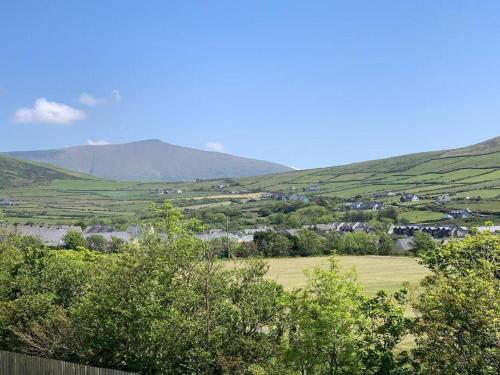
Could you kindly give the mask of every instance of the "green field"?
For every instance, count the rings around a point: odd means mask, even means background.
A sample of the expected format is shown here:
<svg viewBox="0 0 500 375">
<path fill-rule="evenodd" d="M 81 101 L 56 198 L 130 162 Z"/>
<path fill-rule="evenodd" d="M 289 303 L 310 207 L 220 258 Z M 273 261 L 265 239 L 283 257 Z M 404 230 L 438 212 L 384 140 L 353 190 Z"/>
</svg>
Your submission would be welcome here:
<svg viewBox="0 0 500 375">
<path fill-rule="evenodd" d="M 429 272 L 422 265 L 418 264 L 416 258 L 408 257 L 386 256 L 338 256 L 339 264 L 344 271 L 355 269 L 358 276 L 358 280 L 363 287 L 364 291 L 368 296 L 373 296 L 378 290 L 384 290 L 391 293 L 401 287 L 403 282 L 408 282 L 411 287 L 418 287 L 419 283 Z M 307 278 L 305 271 L 319 267 L 325 269 L 329 267 L 329 257 L 322 257 L 283 258 L 267 259 L 266 262 L 269 266 L 267 277 L 281 284 L 288 290 L 302 287 L 305 285 Z"/>
</svg>

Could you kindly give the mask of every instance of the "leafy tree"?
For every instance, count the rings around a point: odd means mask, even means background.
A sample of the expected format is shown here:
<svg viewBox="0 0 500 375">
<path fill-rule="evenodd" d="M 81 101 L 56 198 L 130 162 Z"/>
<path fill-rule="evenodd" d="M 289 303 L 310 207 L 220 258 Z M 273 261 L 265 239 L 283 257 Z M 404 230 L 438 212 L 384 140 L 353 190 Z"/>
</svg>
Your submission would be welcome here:
<svg viewBox="0 0 500 375">
<path fill-rule="evenodd" d="M 66 235 L 63 238 L 64 247 L 67 249 L 71 249 L 75 250 L 79 248 L 85 248 L 86 245 L 86 241 L 82 234 L 78 232 L 74 231 L 68 231 Z"/>
<path fill-rule="evenodd" d="M 86 239 L 86 247 L 89 249 L 102 252 L 106 252 L 108 244 L 104 237 L 100 235 L 94 234 L 93 234 Z"/>
<path fill-rule="evenodd" d="M 297 246 L 299 255 L 304 256 L 317 255 L 321 254 L 325 254 L 329 249 L 326 248 L 326 241 L 324 237 L 311 230 L 307 229 L 302 229 L 297 232 L 296 238 L 297 240 Z"/>
<path fill-rule="evenodd" d="M 427 233 L 421 231 L 417 231 L 414 235 L 412 241 L 415 247 L 411 251 L 417 254 L 422 254 L 435 252 L 438 244 L 437 241 L 432 238 L 432 236 Z"/>
<path fill-rule="evenodd" d="M 461 241 L 453 241 L 421 255 L 423 263 L 433 272 L 423 283 L 424 290 L 414 306 L 419 314 L 417 330 L 417 358 L 420 362 L 423 373 L 442 374 L 497 374 L 500 368 L 500 350 L 498 339 L 500 332 L 500 301 L 498 294 L 500 287 L 499 268 L 500 262 L 500 237 L 487 233 L 468 237 Z"/>
<path fill-rule="evenodd" d="M 297 291 L 292 294 L 288 303 L 289 312 L 288 321 L 288 339 L 285 343 L 284 360 L 295 370 L 305 374 L 364 374 L 361 354 L 363 333 L 367 326 L 367 321 L 362 312 L 361 307 L 363 303 L 360 288 L 356 282 L 354 274 L 341 274 L 333 257 L 330 269 L 325 271 L 317 269 L 309 276 L 309 280 L 305 289 Z"/>
<path fill-rule="evenodd" d="M 409 362 L 407 353 L 394 354 L 397 346 L 409 333 L 414 324 L 413 319 L 405 316 L 405 310 L 408 304 L 407 289 L 400 289 L 392 295 L 388 295 L 382 291 L 378 292 L 376 296 L 365 301 L 362 306 L 363 311 L 368 320 L 368 325 L 365 333 L 363 347 L 363 361 L 366 369 L 364 373 L 376 375 L 405 374 L 411 374 L 412 369 Z"/>
</svg>

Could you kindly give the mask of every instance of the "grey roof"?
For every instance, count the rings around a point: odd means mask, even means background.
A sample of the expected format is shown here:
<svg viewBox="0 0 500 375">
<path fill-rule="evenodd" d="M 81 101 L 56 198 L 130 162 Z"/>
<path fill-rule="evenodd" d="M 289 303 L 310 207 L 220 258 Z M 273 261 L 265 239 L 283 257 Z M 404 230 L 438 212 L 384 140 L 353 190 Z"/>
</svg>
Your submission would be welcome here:
<svg viewBox="0 0 500 375">
<path fill-rule="evenodd" d="M 412 238 L 401 238 L 403 239 L 398 239 L 395 244 L 395 247 L 398 251 L 403 252 L 407 252 L 411 250 L 415 247 L 415 245 Z"/>
<path fill-rule="evenodd" d="M 23 235 L 32 236 L 40 240 L 50 246 L 61 246 L 63 243 L 63 238 L 68 232 L 73 231 L 80 233 L 82 233 L 81 227 L 77 226 L 55 226 L 33 225 L 19 225 L 15 228 L 15 232 Z"/>
</svg>

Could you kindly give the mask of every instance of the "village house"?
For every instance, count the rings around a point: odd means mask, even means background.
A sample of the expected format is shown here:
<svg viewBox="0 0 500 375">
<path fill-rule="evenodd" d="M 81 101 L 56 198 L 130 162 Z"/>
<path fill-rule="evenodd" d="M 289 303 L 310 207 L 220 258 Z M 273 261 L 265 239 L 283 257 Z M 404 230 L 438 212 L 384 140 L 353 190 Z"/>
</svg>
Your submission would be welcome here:
<svg viewBox="0 0 500 375">
<path fill-rule="evenodd" d="M 346 207 L 349 209 L 356 210 L 377 210 L 381 208 L 383 204 L 376 202 L 361 202 L 357 201 L 359 202 L 352 202 L 346 203 Z"/>
<path fill-rule="evenodd" d="M 83 232 L 81 227 L 77 226 L 68 226 L 64 225 L 58 226 L 36 225 L 17 225 L 17 226 L 8 228 L 8 230 L 20 234 L 34 237 L 38 239 L 47 245 L 52 247 L 56 247 L 64 245 L 64 237 L 68 232 L 73 231 L 82 234 Z"/>
<path fill-rule="evenodd" d="M 415 194 L 411 193 L 403 193 L 400 198 L 400 201 L 403 202 L 417 202 L 419 201 L 419 197 Z"/>
<path fill-rule="evenodd" d="M 9 199 L 4 199 L 0 200 L 0 207 L 7 207 L 14 206 L 15 204 L 15 202 Z"/>
<path fill-rule="evenodd" d="M 446 220 L 463 219 L 467 219 L 472 217 L 472 212 L 468 209 L 463 209 L 459 210 L 454 210 L 450 211 L 442 217 Z"/>
<path fill-rule="evenodd" d="M 394 192 L 378 192 L 380 193 L 375 193 L 371 196 L 374 198 L 382 198 L 394 196 L 397 194 Z"/>
<path fill-rule="evenodd" d="M 468 232 L 467 227 L 460 227 L 453 225 L 432 225 L 412 224 L 407 225 L 397 225 L 392 228 L 389 232 L 389 234 L 400 235 L 404 236 L 411 237 L 416 233 L 414 232 L 421 231 L 427 233 L 432 236 L 437 238 L 448 237 L 464 237 Z"/>
<path fill-rule="evenodd" d="M 450 202 L 451 201 L 451 197 L 447 194 L 441 194 L 437 196 L 436 196 L 435 200 L 437 203 L 441 203 L 441 204 Z"/>
<path fill-rule="evenodd" d="M 293 201 L 298 201 L 306 204 L 310 202 L 310 199 L 303 195 L 293 194 L 288 197 L 288 200 Z"/>
<path fill-rule="evenodd" d="M 306 193 L 307 192 L 311 192 L 309 193 L 316 192 L 320 192 L 320 187 L 316 185 L 312 185 L 305 188 Z"/>
</svg>

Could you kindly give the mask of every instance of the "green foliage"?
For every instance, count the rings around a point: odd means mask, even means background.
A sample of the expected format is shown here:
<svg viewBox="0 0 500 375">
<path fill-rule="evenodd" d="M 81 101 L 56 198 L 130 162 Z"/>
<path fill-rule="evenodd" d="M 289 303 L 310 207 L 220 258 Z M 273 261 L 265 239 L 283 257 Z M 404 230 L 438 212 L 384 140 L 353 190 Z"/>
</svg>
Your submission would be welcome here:
<svg viewBox="0 0 500 375">
<path fill-rule="evenodd" d="M 443 374 L 497 374 L 500 367 L 500 349 L 498 345 L 498 339 L 500 332 L 500 301 L 499 297 L 500 283 L 499 279 L 500 237 L 487 233 L 468 237 L 462 241 L 454 241 L 422 255 L 423 261 L 434 273 L 423 282 L 424 290 L 415 305 L 419 315 L 417 331 L 417 358 L 421 361 L 422 373 Z"/>
<path fill-rule="evenodd" d="M 67 249 L 71 249 L 75 250 L 79 248 L 85 248 L 87 244 L 87 243 L 85 239 L 81 233 L 74 231 L 68 231 L 68 232 L 63 238 L 64 247 Z"/>
<path fill-rule="evenodd" d="M 326 247 L 326 239 L 322 236 L 311 230 L 307 229 L 302 229 L 298 231 L 296 236 L 297 240 L 297 247 L 299 255 L 304 256 L 326 254 L 330 251 Z"/>
<path fill-rule="evenodd" d="M 353 274 L 341 274 L 336 263 L 332 261 L 330 270 L 326 271 L 316 269 L 310 276 L 309 282 L 304 290 L 300 290 L 291 295 L 288 304 L 290 311 L 288 318 L 288 338 L 284 352 L 285 360 L 296 370 L 304 374 L 364 374 L 361 353 L 363 333 L 367 326 L 367 321 L 361 310 L 363 299 Z"/>
</svg>

